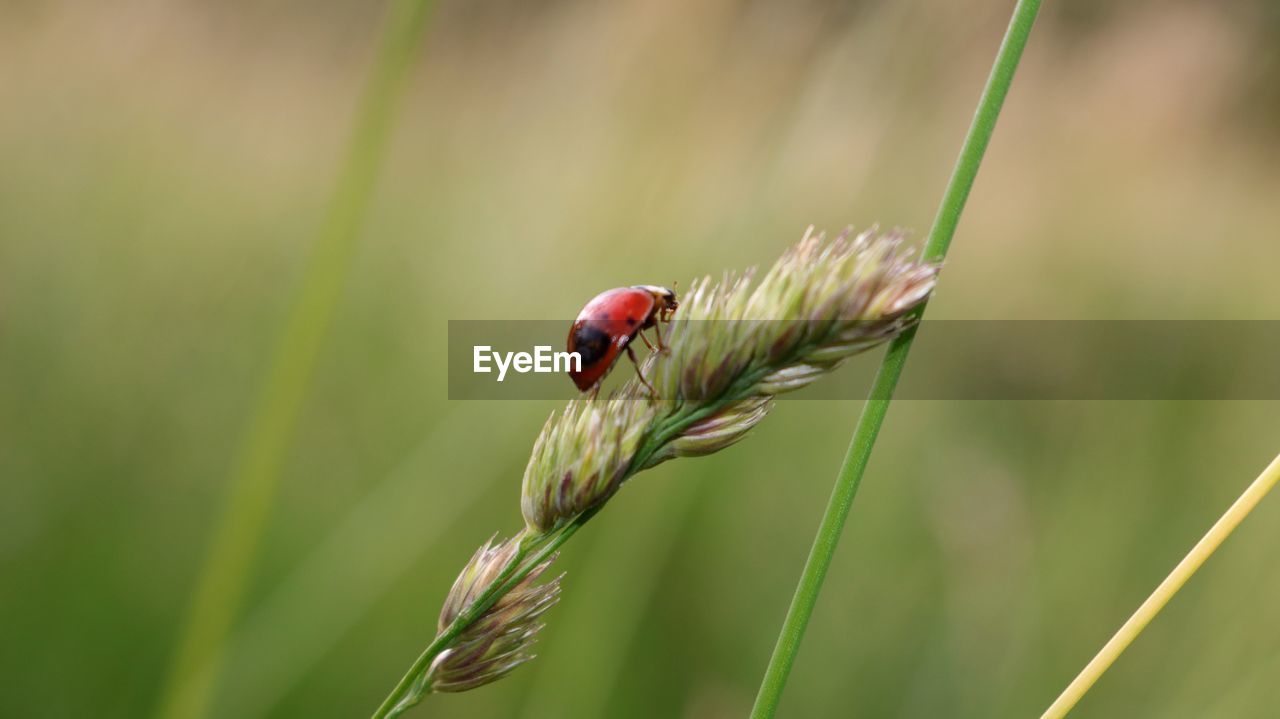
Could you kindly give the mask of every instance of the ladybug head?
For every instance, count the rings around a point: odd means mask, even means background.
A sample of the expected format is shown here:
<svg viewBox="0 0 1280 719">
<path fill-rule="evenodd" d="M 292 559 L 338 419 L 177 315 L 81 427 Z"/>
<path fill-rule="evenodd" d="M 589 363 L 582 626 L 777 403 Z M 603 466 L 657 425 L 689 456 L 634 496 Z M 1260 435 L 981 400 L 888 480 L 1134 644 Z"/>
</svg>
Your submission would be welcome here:
<svg viewBox="0 0 1280 719">
<path fill-rule="evenodd" d="M 659 309 L 668 312 L 672 312 L 678 308 L 678 303 L 676 293 L 671 289 L 665 287 L 653 285 L 638 285 L 633 288 L 647 292 L 653 296 Z"/>
</svg>

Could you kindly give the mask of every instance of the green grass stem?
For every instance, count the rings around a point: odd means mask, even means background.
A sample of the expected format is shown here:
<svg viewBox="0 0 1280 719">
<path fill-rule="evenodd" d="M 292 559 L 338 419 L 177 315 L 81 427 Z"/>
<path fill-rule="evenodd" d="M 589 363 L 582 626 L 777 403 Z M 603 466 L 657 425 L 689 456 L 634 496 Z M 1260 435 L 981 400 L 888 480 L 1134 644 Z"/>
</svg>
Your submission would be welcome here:
<svg viewBox="0 0 1280 719">
<path fill-rule="evenodd" d="M 394 0 L 385 22 L 380 48 L 361 99 L 349 143 L 333 194 L 291 309 L 277 341 L 273 357 L 228 480 L 224 504 L 214 524 L 212 538 L 197 577 L 194 592 L 156 712 L 162 719 L 196 719 L 207 715 L 226 637 L 234 622 L 269 514 L 291 438 L 304 402 L 317 357 L 327 335 L 349 272 L 359 231 L 365 217 L 401 96 L 429 15 L 430 0 Z"/>
<path fill-rule="evenodd" d="M 752 719 L 767 719 L 774 716 L 839 540 L 915 336 L 919 325 L 896 337 L 887 350 L 854 433 L 773 652 L 763 677 L 751 715 Z M 1040 0 L 1018 0 L 924 248 L 924 259 L 942 261 L 948 250 L 1040 6 Z M 916 313 L 923 314 L 924 305 Z"/>
</svg>

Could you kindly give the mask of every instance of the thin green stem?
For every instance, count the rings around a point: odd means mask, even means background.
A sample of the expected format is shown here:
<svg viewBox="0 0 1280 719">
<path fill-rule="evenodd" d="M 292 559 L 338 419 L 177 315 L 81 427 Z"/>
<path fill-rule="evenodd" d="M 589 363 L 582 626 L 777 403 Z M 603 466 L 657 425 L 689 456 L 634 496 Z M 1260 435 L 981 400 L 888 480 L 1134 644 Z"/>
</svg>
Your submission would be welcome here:
<svg viewBox="0 0 1280 719">
<path fill-rule="evenodd" d="M 751 715 L 752 719 L 773 718 L 848 516 L 919 325 L 914 325 L 892 341 L 881 364 L 842 465 L 758 693 Z M 949 247 L 1039 9 L 1041 0 L 1018 0 L 947 187 L 924 250 L 923 259 L 942 261 Z M 923 305 L 916 310 L 916 320 L 925 312 Z"/>
<path fill-rule="evenodd" d="M 228 480 L 224 504 L 214 524 L 212 539 L 198 574 L 194 593 L 156 713 L 164 719 L 197 719 L 207 714 L 225 640 L 242 600 L 247 578 L 265 526 L 292 434 L 304 402 L 316 359 L 326 337 L 348 275 L 358 233 L 364 219 L 390 135 L 393 120 L 428 16 L 430 0 L 396 0 L 387 17 L 380 49 L 362 97 L 341 170 L 310 259 L 276 345 L 271 363 Z"/>
</svg>

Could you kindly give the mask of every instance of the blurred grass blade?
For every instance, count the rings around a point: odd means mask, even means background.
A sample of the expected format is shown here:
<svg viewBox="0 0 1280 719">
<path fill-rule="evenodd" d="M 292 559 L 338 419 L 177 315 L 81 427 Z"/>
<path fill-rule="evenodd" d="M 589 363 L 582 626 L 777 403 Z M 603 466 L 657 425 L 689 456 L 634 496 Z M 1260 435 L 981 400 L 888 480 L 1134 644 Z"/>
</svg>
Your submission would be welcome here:
<svg viewBox="0 0 1280 719">
<path fill-rule="evenodd" d="M 779 636 L 759 689 L 751 719 L 763 719 L 774 716 L 853 501 L 918 327 L 913 326 L 891 342 L 874 381 L 872 391 L 857 425 Z M 1039 9 L 1041 0 L 1018 0 L 961 150 L 924 250 L 923 260 L 940 261 L 945 257 Z M 915 312 L 918 317 L 926 307 L 922 305 Z"/>
<path fill-rule="evenodd" d="M 1182 587 L 1252 511 L 1280 480 L 1280 454 L 1251 484 L 1112 637 L 1044 713 L 1041 719 L 1060 719 L 1066 716 L 1095 683 Z"/>
<path fill-rule="evenodd" d="M 491 491 L 508 466 L 524 459 L 500 449 L 468 456 L 470 481 L 448 484 L 430 479 L 435 469 L 468 453 L 469 440 L 482 430 L 505 434 L 532 417 L 516 412 L 485 414 L 476 407 L 464 404 L 441 415 L 420 443 L 368 492 L 256 606 L 249 608 L 227 642 L 222 690 L 213 703 L 215 715 L 251 719 L 271 714 L 279 703 L 367 615 L 373 606 L 438 546 L 437 540 L 455 525 L 463 523 L 469 513 Z M 439 501 L 445 491 L 449 502 Z"/>
<path fill-rule="evenodd" d="M 318 354 L 326 336 L 350 268 L 356 238 L 364 217 L 389 137 L 392 123 L 432 3 L 427 0 L 394 0 L 384 25 L 382 43 L 362 98 L 338 180 L 297 295 L 280 336 L 257 403 L 227 483 L 227 495 L 196 583 L 194 594 L 157 711 L 158 717 L 189 719 L 206 715 L 224 641 L 244 592 L 247 577 L 267 519 L 281 468 Z"/>
</svg>

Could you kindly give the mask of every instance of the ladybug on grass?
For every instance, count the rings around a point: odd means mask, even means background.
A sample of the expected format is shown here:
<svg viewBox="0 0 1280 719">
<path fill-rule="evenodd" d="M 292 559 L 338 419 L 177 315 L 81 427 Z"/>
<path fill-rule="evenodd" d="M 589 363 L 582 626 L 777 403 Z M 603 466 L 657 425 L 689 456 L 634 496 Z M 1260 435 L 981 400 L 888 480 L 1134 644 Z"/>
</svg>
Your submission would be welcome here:
<svg viewBox="0 0 1280 719">
<path fill-rule="evenodd" d="M 568 337 L 568 351 L 578 353 L 582 361 L 579 370 L 568 373 L 580 391 L 598 390 L 599 385 L 624 351 L 630 358 L 642 383 L 655 395 L 653 388 L 643 375 L 630 344 L 638 335 L 651 350 L 664 351 L 659 322 L 668 322 L 678 306 L 675 292 L 668 288 L 650 285 L 640 285 L 631 287 L 611 289 L 598 295 L 586 304 L 572 325 Z M 654 328 L 657 345 L 651 344 L 642 331 Z"/>
</svg>

